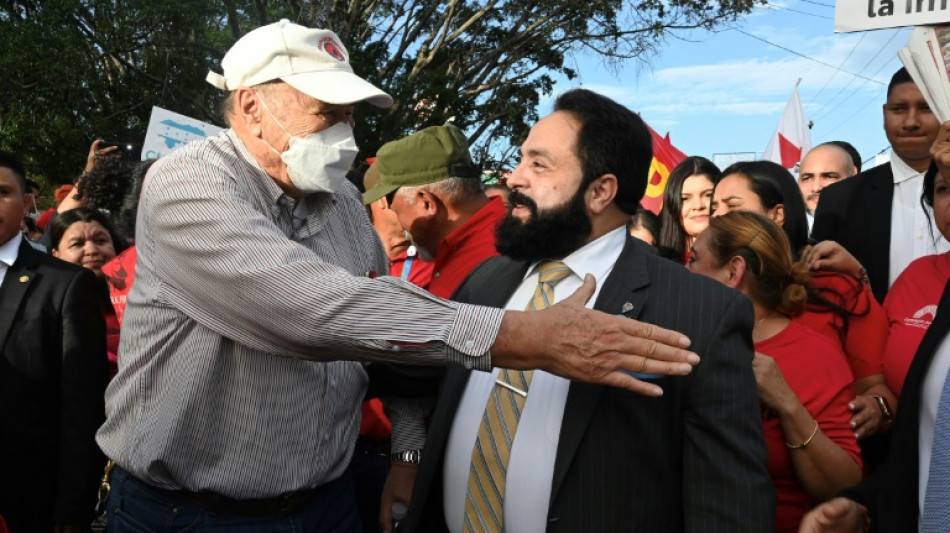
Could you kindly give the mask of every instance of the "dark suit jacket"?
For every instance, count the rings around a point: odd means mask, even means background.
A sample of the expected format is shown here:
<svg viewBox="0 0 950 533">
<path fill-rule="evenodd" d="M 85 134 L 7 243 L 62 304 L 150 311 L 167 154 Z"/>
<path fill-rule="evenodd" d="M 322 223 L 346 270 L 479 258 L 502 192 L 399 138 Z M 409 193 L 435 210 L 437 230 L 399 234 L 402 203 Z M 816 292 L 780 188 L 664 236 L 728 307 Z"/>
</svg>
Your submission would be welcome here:
<svg viewBox="0 0 950 533">
<path fill-rule="evenodd" d="M 7 271 L 0 289 L 0 433 L 0 512 L 6 519 L 12 532 L 50 530 L 52 524 L 88 523 L 94 510 L 97 481 L 101 475 L 104 459 L 94 440 L 95 432 L 104 420 L 104 392 L 108 377 L 105 329 L 95 278 L 92 272 L 35 250 L 24 241 L 19 248 L 17 260 Z"/>
<path fill-rule="evenodd" d="M 917 531 L 919 515 L 918 469 L 919 465 L 919 424 L 922 388 L 937 349 L 950 331 L 950 282 L 944 290 L 933 322 L 922 340 L 906 377 L 899 403 L 899 408 L 892 434 L 890 453 L 887 462 L 878 469 L 875 474 L 853 489 L 844 494 L 868 506 L 871 521 L 871 531 L 894 533 Z"/>
<path fill-rule="evenodd" d="M 834 184 L 822 190 L 811 235 L 815 241 L 833 240 L 844 246 L 867 270 L 873 293 L 879 302 L 883 302 L 888 290 L 891 222 L 891 208 L 894 186 L 891 165 L 887 163 L 868 170 L 856 176 Z"/>
<path fill-rule="evenodd" d="M 570 384 L 556 456 L 548 522 L 548 531 L 581 532 L 774 531 L 774 492 L 767 469 L 759 403 L 752 368 L 751 305 L 745 297 L 708 278 L 688 273 L 682 266 L 651 254 L 645 245 L 631 237 L 603 286 L 595 307 L 610 314 L 619 314 L 627 302 L 633 306 L 626 316 L 683 332 L 693 340 L 692 348 L 704 358 L 688 377 L 663 377 L 656 381 L 665 390 L 662 398 L 649 398 L 618 389 L 577 382 Z M 406 530 L 424 532 L 445 531 L 442 501 L 443 459 L 447 437 L 470 372 L 451 368 L 446 374 L 416 482 Z M 502 308 L 522 281 L 528 264 L 500 257 L 489 260 L 474 271 L 455 296 L 462 301 Z"/>
</svg>

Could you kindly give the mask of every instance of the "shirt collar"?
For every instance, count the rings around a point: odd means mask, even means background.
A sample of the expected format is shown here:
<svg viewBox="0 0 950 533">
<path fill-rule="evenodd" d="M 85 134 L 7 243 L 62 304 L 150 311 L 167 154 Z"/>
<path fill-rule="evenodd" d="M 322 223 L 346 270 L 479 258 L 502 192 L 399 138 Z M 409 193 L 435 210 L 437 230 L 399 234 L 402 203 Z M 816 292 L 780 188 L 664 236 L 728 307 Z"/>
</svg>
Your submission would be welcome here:
<svg viewBox="0 0 950 533">
<path fill-rule="evenodd" d="M 600 285 L 606 277 L 619 257 L 625 243 L 627 234 L 625 226 L 621 226 L 576 250 L 562 260 L 571 270 L 573 274 L 583 278 L 587 273 L 592 274 Z M 537 267 L 540 261 L 532 264 L 528 271 L 528 275 L 535 273 Z"/>
<path fill-rule="evenodd" d="M 23 237 L 21 232 L 18 231 L 14 236 L 0 247 L 0 261 L 9 267 L 14 264 L 18 256 L 19 247 Z"/>
<path fill-rule="evenodd" d="M 890 162 L 891 166 L 894 184 L 899 184 L 915 177 L 921 176 L 924 174 L 912 168 L 898 156 L 892 153 Z"/>
</svg>

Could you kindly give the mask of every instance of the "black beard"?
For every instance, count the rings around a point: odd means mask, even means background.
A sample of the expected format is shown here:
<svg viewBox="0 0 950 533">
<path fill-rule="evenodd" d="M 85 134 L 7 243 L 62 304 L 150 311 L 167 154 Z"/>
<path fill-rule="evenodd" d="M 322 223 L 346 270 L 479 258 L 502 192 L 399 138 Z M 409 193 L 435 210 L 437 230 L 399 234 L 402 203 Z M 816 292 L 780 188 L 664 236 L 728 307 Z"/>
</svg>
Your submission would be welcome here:
<svg viewBox="0 0 950 533">
<path fill-rule="evenodd" d="M 509 198 L 509 213 L 498 227 L 496 233 L 496 246 L 499 253 L 519 261 L 534 261 L 544 259 L 562 259 L 582 246 L 591 234 L 592 226 L 586 211 L 583 186 L 579 188 L 574 196 L 561 206 L 543 211 L 539 211 L 535 202 L 530 198 L 518 191 L 511 191 Z M 524 222 L 513 216 L 511 211 L 516 205 L 530 209 L 530 217 Z"/>
</svg>

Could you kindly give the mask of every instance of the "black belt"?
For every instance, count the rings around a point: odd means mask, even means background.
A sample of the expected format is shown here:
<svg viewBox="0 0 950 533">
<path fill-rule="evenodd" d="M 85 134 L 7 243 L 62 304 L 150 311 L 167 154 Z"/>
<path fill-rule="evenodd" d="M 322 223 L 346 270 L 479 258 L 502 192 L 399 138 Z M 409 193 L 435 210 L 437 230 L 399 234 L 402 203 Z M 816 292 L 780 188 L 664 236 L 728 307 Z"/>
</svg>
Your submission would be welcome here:
<svg viewBox="0 0 950 533">
<path fill-rule="evenodd" d="M 296 492 L 269 499 L 238 500 L 211 493 L 199 493 L 184 491 L 172 491 L 177 495 L 211 512 L 241 516 L 275 515 L 282 514 L 293 514 L 303 509 L 324 491 L 320 488 Z"/>
<path fill-rule="evenodd" d="M 140 480 L 117 465 L 113 469 L 112 476 L 118 475 L 124 478 L 124 482 L 134 485 L 148 491 L 154 491 L 159 496 L 186 501 L 194 504 L 210 512 L 228 515 L 249 516 L 293 514 L 303 509 L 317 498 L 324 494 L 329 490 L 334 490 L 343 477 L 316 488 L 285 494 L 274 498 L 239 500 L 208 492 L 193 492 L 182 490 L 168 490 L 159 488 Z"/>
</svg>

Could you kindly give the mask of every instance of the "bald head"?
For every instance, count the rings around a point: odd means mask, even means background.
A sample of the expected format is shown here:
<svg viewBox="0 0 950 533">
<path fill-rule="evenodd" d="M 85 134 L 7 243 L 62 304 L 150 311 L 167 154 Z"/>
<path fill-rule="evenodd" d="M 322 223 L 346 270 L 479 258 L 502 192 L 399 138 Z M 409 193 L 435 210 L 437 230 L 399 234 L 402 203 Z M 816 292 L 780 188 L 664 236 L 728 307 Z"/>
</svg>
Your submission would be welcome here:
<svg viewBox="0 0 950 533">
<path fill-rule="evenodd" d="M 803 159 L 800 168 L 798 183 L 808 210 L 813 213 L 817 208 L 820 193 L 823 188 L 853 175 L 855 169 L 854 164 L 848 152 L 837 145 L 826 143 L 818 146 L 809 151 Z"/>
</svg>

